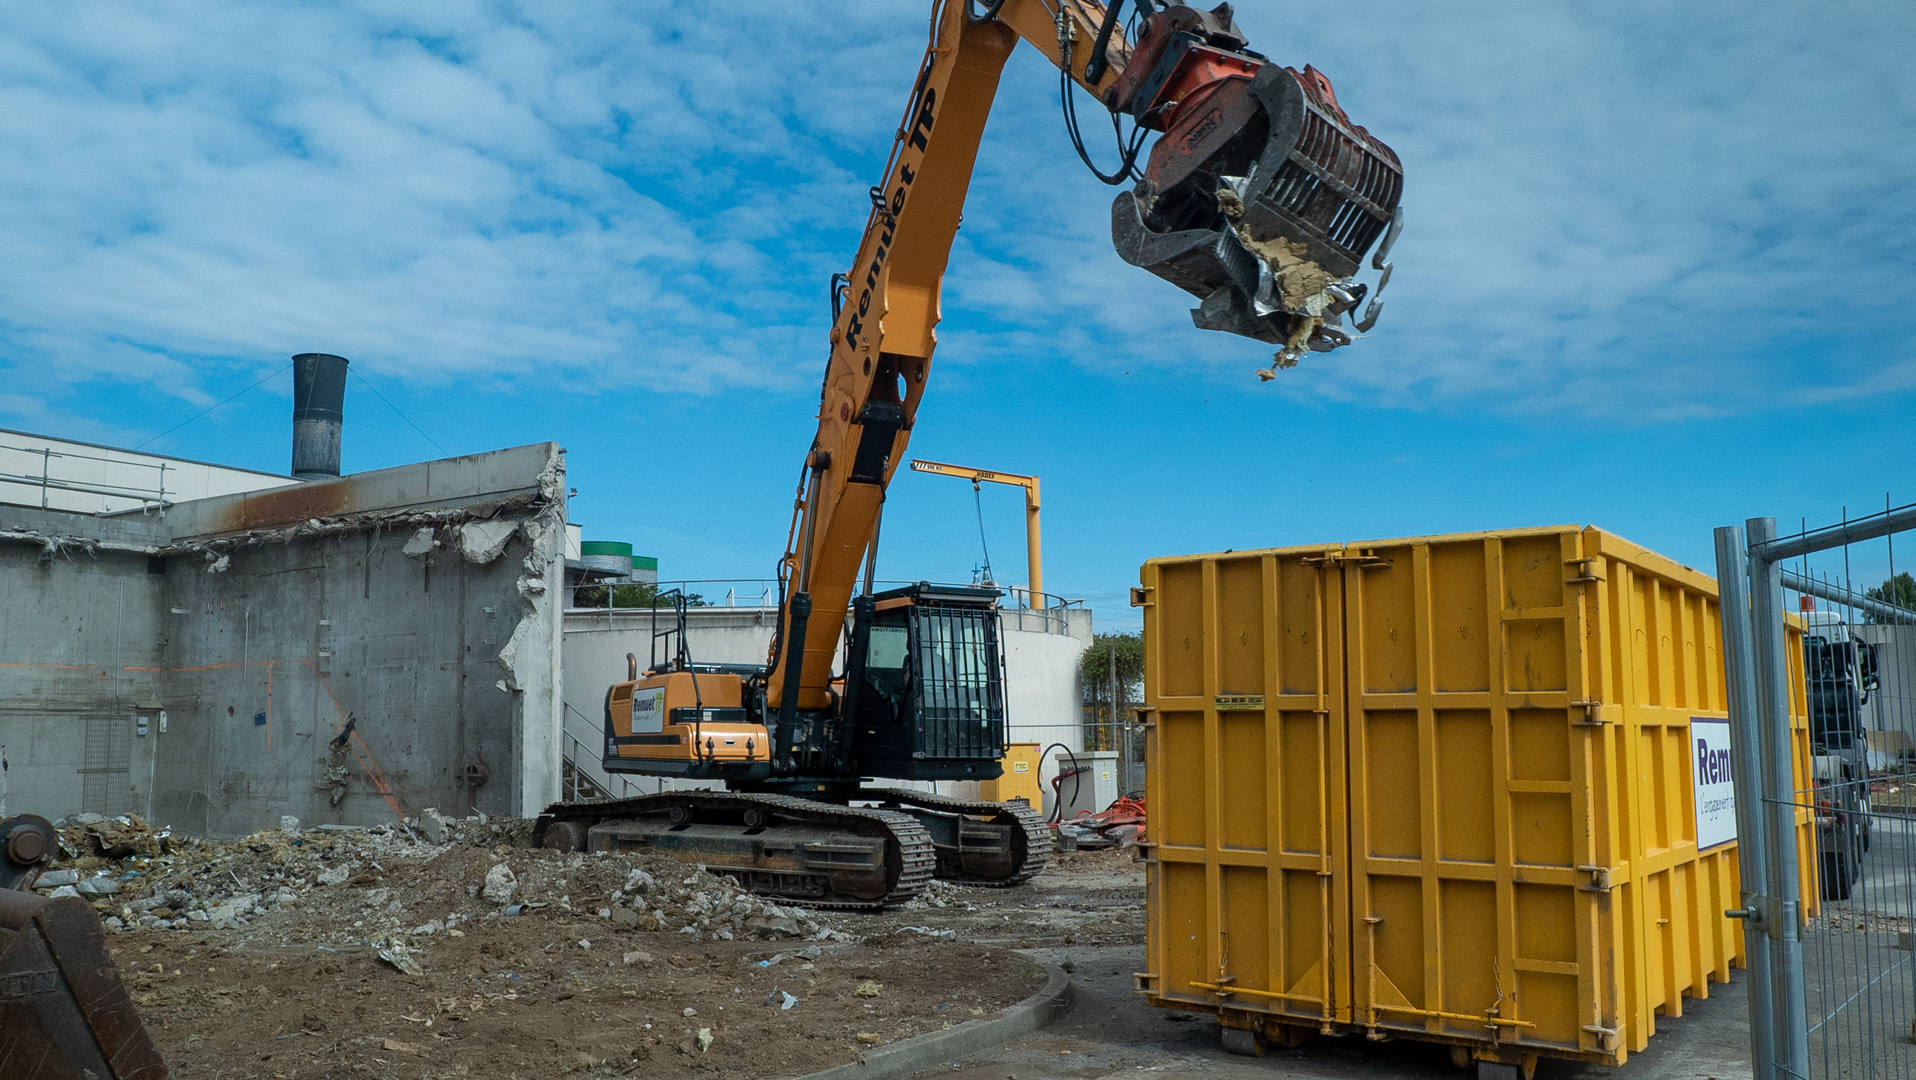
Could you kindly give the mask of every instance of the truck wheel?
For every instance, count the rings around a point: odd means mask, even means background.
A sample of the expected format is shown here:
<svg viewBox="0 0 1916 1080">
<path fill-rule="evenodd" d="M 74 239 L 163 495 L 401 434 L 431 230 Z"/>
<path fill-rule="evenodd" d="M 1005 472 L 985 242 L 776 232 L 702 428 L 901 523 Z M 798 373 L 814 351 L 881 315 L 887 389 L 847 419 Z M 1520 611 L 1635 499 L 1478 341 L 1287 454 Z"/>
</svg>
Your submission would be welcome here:
<svg viewBox="0 0 1916 1080">
<path fill-rule="evenodd" d="M 1837 851 L 1823 851 L 1821 857 L 1822 898 L 1827 901 L 1849 900 L 1853 882 L 1851 860 L 1847 852 Z"/>
</svg>

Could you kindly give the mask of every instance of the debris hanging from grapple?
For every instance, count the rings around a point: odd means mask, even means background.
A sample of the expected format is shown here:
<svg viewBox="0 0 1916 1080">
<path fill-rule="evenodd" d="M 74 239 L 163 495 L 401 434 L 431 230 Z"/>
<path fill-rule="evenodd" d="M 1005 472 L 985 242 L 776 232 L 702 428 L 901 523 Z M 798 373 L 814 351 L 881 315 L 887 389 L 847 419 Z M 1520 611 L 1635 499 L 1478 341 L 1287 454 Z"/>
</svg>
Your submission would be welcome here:
<svg viewBox="0 0 1916 1080">
<path fill-rule="evenodd" d="M 1113 243 L 1121 257 L 1176 284 L 1203 301 L 1191 314 L 1196 325 L 1280 345 L 1274 367 L 1292 367 L 1305 350 L 1327 352 L 1352 341 L 1341 320 L 1351 314 L 1357 334 L 1371 329 L 1382 307 L 1378 297 L 1390 275 L 1388 251 L 1401 227 L 1402 168 L 1395 152 L 1345 115 L 1326 76 L 1308 65 L 1301 71 L 1277 65 L 1249 49 L 1226 4 L 1210 12 L 1180 5 L 1154 14 L 1142 26 L 1130 64 L 1107 91 L 1106 104 L 1161 132 L 1134 190 L 1117 196 L 1112 208 Z M 1374 288 L 1355 279 L 1374 244 L 1372 268 L 1381 273 Z M 1353 313 L 1369 294 L 1371 302 L 1360 318 Z"/>
</svg>

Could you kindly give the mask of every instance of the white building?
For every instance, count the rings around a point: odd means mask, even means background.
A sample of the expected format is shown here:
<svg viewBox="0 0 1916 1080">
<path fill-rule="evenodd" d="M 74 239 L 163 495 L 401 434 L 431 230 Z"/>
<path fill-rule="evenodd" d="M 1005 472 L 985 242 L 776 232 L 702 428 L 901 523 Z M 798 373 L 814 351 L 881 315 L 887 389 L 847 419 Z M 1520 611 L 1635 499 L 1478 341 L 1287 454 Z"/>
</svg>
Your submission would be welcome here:
<svg viewBox="0 0 1916 1080">
<path fill-rule="evenodd" d="M 288 486 L 299 482 L 289 477 L 0 428 L 0 504 L 105 516 L 127 513 L 158 512 L 175 503 Z"/>
<path fill-rule="evenodd" d="M 1002 611 L 1008 741 L 1063 745 L 1074 752 L 1083 751 L 1079 670 L 1082 655 L 1092 640 L 1092 612 L 1081 607 Z M 615 795 L 649 793 L 671 786 L 671 782 L 648 778 L 607 776 L 599 766 L 603 737 L 604 699 L 608 686 L 626 678 L 628 653 L 636 655 L 642 670 L 652 659 L 654 616 L 642 611 L 569 608 L 564 617 L 562 644 L 566 755 L 580 772 Z M 764 664 L 779 617 L 775 606 L 690 608 L 687 612 L 687 647 L 695 663 Z M 942 794 L 971 798 L 977 785 L 952 782 L 934 786 Z M 1057 768 L 1055 754 L 1045 760 L 1041 780 L 1046 792 Z M 669 609 L 659 611 L 658 628 L 669 628 L 673 618 Z"/>
</svg>

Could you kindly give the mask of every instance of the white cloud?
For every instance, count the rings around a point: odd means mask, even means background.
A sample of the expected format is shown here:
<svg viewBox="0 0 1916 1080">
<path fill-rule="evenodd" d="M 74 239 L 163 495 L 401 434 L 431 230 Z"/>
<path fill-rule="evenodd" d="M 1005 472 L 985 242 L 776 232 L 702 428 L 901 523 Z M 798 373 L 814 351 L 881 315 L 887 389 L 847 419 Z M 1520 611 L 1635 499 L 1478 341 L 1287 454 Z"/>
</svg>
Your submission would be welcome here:
<svg viewBox="0 0 1916 1080">
<path fill-rule="evenodd" d="M 162 381 L 191 403 L 298 350 L 324 347 L 428 383 L 471 377 L 709 392 L 746 384 L 807 393 L 822 354 L 824 276 L 847 261 L 923 42 L 923 11 L 875 2 L 819 6 L 413 4 L 101 3 L 56 9 L 17 5 L 0 14 L 0 239 L 0 359 L 18 396 L 45 401 L 97 380 Z M 1383 326 L 1369 341 L 1254 388 L 1261 346 L 1190 329 L 1183 293 L 1117 261 L 1108 244 L 1108 192 L 1085 175 L 1061 135 L 1052 71 L 1027 50 L 1008 69 L 947 283 L 947 362 L 1038 362 L 1160 369 L 1296 397 L 1674 417 L 1907 388 L 1907 365 L 1884 369 L 1877 357 L 1910 355 L 1911 206 L 1916 95 L 1903 71 L 1913 32 L 1899 5 L 1849 3 L 1806 8 L 1424 4 L 1395 3 L 1308 25 L 1289 7 L 1240 6 L 1255 43 L 1284 63 L 1314 62 L 1333 75 L 1347 109 L 1406 159 L 1409 220 Z"/>
</svg>

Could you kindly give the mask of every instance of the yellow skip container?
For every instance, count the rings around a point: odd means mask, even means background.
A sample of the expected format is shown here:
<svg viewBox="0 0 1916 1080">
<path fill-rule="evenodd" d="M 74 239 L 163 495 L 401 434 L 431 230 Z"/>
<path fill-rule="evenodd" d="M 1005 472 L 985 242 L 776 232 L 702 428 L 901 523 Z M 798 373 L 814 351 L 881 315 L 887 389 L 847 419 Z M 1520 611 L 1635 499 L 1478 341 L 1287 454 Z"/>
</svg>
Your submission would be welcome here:
<svg viewBox="0 0 1916 1080">
<path fill-rule="evenodd" d="M 1554 527 L 1155 559 L 1142 567 L 1148 803 L 1150 807 L 1147 969 L 1137 981 L 1153 1006 L 1214 1012 L 1239 1047 L 1331 1033 L 1448 1042 L 1455 1056 L 1533 1067 L 1539 1055 L 1618 1064 L 1647 1045 L 1659 1015 L 1672 1016 L 1743 962 L 1743 929 L 1722 912 L 1740 905 L 1733 808 L 1727 801 L 1727 717 L 1716 587 L 1712 578 L 1596 528 Z M 1798 632 L 1789 634 L 1799 785 L 1808 768 Z M 1799 852 L 1814 851 L 1808 813 L 1799 816 Z M 1802 857 L 1805 898 L 1815 898 L 1814 859 Z"/>
</svg>

